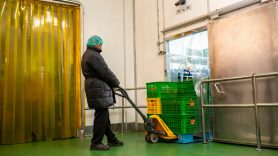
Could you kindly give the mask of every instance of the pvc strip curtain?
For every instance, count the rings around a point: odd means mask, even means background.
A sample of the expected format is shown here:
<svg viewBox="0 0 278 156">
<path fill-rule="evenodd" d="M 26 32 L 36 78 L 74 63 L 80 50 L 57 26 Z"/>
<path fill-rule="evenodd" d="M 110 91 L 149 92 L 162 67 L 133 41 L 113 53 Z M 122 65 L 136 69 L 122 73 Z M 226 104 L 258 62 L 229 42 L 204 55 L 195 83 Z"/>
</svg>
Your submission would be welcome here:
<svg viewBox="0 0 278 156">
<path fill-rule="evenodd" d="M 0 101 L 0 144 L 10 144 L 72 137 L 76 136 L 77 129 L 81 127 L 80 84 L 80 17 L 79 7 L 61 5 L 29 0 L 2 0 L 0 3 Z"/>
<path fill-rule="evenodd" d="M 194 33 L 190 35 L 177 39 L 174 40 L 170 40 L 167 44 L 167 60 L 168 80 L 171 81 L 183 81 L 184 69 L 189 70 L 191 71 L 195 85 L 195 87 L 197 95 L 201 94 L 200 93 L 199 89 L 200 81 L 209 77 L 210 73 L 209 65 L 208 50 L 208 35 L 207 31 L 201 31 L 203 32 Z"/>
</svg>

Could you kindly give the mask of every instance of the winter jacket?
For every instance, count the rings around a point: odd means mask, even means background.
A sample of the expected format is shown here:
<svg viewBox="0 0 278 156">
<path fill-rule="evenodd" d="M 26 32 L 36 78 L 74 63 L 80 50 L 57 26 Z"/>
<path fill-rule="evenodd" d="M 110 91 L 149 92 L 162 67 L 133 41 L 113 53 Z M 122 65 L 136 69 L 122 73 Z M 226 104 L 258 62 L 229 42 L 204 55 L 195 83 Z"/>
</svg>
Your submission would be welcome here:
<svg viewBox="0 0 278 156">
<path fill-rule="evenodd" d="M 82 68 L 82 72 L 85 78 L 85 90 L 87 98 L 87 100 L 89 108 L 95 109 L 99 109 L 106 108 L 113 105 L 116 101 L 115 102 L 115 97 L 113 89 L 113 87 L 118 87 L 120 83 L 116 76 L 114 74 L 108 67 L 103 58 L 100 54 L 101 51 L 93 47 L 87 47 L 87 49 L 83 55 L 81 64 Z"/>
</svg>

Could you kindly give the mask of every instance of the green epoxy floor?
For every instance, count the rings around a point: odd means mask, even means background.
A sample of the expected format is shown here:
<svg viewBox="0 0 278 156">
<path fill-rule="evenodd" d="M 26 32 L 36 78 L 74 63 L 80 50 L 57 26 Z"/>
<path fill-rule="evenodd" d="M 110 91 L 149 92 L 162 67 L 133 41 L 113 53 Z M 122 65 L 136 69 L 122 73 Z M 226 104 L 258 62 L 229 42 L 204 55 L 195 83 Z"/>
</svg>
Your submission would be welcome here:
<svg viewBox="0 0 278 156">
<path fill-rule="evenodd" d="M 89 151 L 90 137 L 86 137 L 83 139 L 72 139 L 53 141 L 40 142 L 23 144 L 9 145 L 0 145 L 0 156 L 184 156 L 182 155 L 191 156 L 278 156 L 278 150 L 270 149 L 265 149 L 261 152 L 256 151 L 254 147 L 235 145 L 216 143 L 203 144 L 201 143 L 184 144 L 168 143 L 163 143 L 149 144 L 145 142 L 143 133 L 135 132 L 137 133 L 132 133 L 116 134 L 120 140 L 123 140 L 125 145 L 122 147 L 116 147 L 112 148 L 108 151 Z"/>
</svg>

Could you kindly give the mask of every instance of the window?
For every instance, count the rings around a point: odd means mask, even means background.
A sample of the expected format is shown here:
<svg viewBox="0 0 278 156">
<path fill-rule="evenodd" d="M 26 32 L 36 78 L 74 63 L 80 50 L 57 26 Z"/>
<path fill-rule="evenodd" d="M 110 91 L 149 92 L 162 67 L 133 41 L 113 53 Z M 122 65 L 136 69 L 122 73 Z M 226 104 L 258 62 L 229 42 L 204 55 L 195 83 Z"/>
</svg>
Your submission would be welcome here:
<svg viewBox="0 0 278 156">
<path fill-rule="evenodd" d="M 177 39 L 167 41 L 167 53 L 166 57 L 167 65 L 167 77 L 168 81 L 176 82 L 179 81 L 183 81 L 188 78 L 187 70 L 191 72 L 195 85 L 195 89 L 198 96 L 199 94 L 199 85 L 200 81 L 204 79 L 208 79 L 210 74 L 209 64 L 208 45 L 208 34 L 207 30 L 191 34 Z"/>
</svg>

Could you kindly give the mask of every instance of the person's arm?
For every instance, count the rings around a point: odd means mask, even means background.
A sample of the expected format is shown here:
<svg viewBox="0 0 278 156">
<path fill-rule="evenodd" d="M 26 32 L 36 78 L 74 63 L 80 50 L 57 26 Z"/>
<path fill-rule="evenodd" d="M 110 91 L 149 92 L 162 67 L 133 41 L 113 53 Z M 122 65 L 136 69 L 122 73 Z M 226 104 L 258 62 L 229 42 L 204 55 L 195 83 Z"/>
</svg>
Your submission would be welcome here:
<svg viewBox="0 0 278 156">
<path fill-rule="evenodd" d="M 120 83 L 119 81 L 113 72 L 109 69 L 108 65 L 107 65 L 102 57 L 93 57 L 93 58 L 86 62 L 98 75 L 101 79 L 105 81 L 111 87 L 118 87 Z"/>
</svg>

